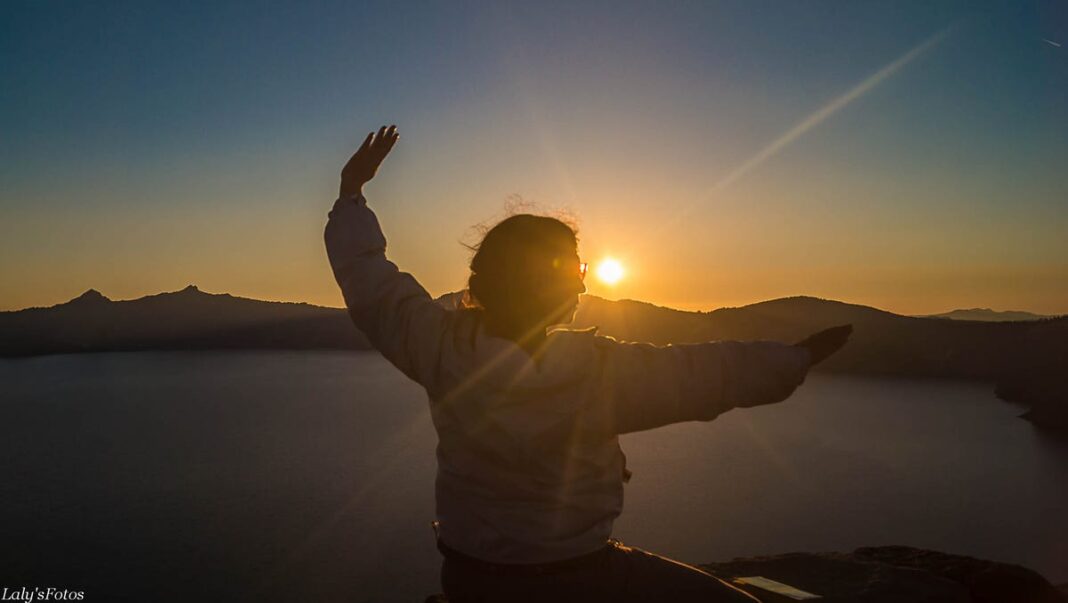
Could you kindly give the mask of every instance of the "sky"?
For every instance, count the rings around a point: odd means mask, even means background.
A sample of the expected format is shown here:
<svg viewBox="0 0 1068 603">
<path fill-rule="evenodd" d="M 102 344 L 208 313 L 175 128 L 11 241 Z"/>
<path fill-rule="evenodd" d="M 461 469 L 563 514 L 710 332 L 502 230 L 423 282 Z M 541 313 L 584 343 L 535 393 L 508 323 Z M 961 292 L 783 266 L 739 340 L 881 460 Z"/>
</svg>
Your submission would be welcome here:
<svg viewBox="0 0 1068 603">
<path fill-rule="evenodd" d="M 343 307 L 327 261 L 321 234 L 337 191 L 339 169 L 370 129 L 397 123 L 402 138 L 366 192 L 388 238 L 388 256 L 435 295 L 464 288 L 478 225 L 491 224 L 516 206 L 570 214 L 578 224 L 581 256 L 595 267 L 608 256 L 619 260 L 627 273 L 614 287 L 589 277 L 589 293 L 703 311 L 792 295 L 815 295 L 914 315 L 975 307 L 1068 314 L 1068 20 L 1068 0 L 1041 2 L 904 2 L 450 3 L 10 2 L 0 3 L 0 311 L 57 304 L 93 287 L 114 300 L 197 286 L 204 292 Z"/>
</svg>

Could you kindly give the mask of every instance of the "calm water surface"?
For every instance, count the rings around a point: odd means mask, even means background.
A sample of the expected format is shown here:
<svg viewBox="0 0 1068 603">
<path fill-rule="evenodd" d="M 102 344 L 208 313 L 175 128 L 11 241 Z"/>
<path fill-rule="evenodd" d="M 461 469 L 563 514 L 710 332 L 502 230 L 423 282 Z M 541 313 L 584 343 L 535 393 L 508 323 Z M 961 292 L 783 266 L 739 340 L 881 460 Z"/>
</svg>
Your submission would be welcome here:
<svg viewBox="0 0 1068 603">
<path fill-rule="evenodd" d="M 0 516 L 4 545 L 0 549 L 0 586 L 77 588 L 100 600 L 282 600 L 415 601 L 436 590 L 439 559 L 428 523 L 433 517 L 434 435 L 423 392 L 375 354 L 331 352 L 153 353 L 71 355 L 0 361 Z M 905 544 L 1029 565 L 1055 582 L 1068 582 L 1068 446 L 1040 435 L 982 384 L 812 375 L 790 400 L 779 405 L 731 412 L 710 423 L 688 423 L 623 437 L 633 476 L 615 535 L 626 542 L 695 563 L 801 550 L 846 550 L 865 545 Z"/>
</svg>

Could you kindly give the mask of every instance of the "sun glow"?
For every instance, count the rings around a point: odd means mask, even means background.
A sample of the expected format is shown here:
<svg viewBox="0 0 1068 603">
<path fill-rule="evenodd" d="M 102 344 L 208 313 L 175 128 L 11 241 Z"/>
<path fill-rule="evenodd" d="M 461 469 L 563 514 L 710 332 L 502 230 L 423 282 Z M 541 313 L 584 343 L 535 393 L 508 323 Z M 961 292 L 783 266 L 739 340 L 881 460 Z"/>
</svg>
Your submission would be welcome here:
<svg viewBox="0 0 1068 603">
<path fill-rule="evenodd" d="M 609 285 L 613 285 L 620 281 L 624 275 L 624 268 L 620 262 L 612 258 L 606 258 L 599 263 L 596 272 L 597 276 L 600 281 Z"/>
</svg>

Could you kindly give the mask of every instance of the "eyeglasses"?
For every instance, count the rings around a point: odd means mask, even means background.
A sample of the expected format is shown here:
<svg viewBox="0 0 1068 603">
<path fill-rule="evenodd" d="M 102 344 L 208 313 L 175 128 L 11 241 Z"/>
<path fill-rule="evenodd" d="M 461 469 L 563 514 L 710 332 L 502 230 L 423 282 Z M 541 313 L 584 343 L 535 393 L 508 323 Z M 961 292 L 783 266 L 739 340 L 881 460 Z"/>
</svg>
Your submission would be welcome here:
<svg viewBox="0 0 1068 603">
<path fill-rule="evenodd" d="M 581 279 L 584 279 L 588 271 L 589 264 L 586 262 L 579 262 L 578 267 L 578 273 Z M 555 270 L 559 270 L 568 263 L 559 258 L 555 258 L 552 262 L 552 268 Z"/>
</svg>

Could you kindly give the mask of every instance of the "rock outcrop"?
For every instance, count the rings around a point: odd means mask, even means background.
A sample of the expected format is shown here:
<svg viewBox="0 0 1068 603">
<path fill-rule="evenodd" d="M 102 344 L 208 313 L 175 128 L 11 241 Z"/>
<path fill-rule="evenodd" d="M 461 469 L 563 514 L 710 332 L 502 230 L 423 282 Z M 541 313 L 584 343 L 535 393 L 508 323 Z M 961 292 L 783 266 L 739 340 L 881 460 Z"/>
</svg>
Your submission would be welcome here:
<svg viewBox="0 0 1068 603">
<path fill-rule="evenodd" d="M 1020 566 L 904 546 L 862 547 L 850 553 L 798 553 L 735 559 L 731 561 L 698 565 L 703 569 L 727 581 L 738 577 L 759 576 L 780 582 L 819 596 L 819 603 L 1068 603 L 1064 591 L 1068 584 L 1056 588 L 1038 573 Z M 768 603 L 794 601 L 789 598 L 743 584 L 737 585 Z M 424 603 L 448 603 L 444 595 L 432 595 Z"/>
<path fill-rule="evenodd" d="M 721 577 L 750 576 L 759 575 L 820 595 L 822 603 L 888 603 L 892 602 L 933 603 L 1066 603 L 1063 594 L 1038 573 L 1021 566 L 903 546 L 861 547 L 851 553 L 798 553 L 741 559 L 699 566 Z M 782 600 L 758 591 L 751 591 L 766 601 Z"/>
</svg>

